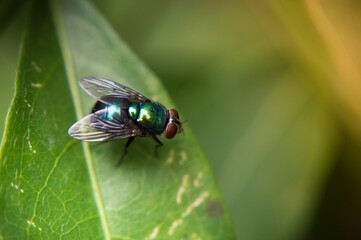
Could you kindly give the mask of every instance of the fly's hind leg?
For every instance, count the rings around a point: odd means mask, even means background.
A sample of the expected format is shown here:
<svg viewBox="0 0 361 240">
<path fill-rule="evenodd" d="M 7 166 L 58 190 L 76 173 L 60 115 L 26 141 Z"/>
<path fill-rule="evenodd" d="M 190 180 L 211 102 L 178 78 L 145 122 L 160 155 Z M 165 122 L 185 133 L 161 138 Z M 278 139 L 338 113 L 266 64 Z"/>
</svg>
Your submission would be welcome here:
<svg viewBox="0 0 361 240">
<path fill-rule="evenodd" d="M 116 166 L 117 167 L 122 163 L 127 153 L 127 150 L 131 143 L 134 141 L 135 137 L 130 137 L 124 147 L 124 150 L 123 154 L 117 163 Z"/>
<path fill-rule="evenodd" d="M 163 144 L 155 135 L 152 135 L 152 137 L 157 144 L 156 143 L 155 150 L 155 156 L 158 157 L 158 148 L 164 145 Z"/>
</svg>

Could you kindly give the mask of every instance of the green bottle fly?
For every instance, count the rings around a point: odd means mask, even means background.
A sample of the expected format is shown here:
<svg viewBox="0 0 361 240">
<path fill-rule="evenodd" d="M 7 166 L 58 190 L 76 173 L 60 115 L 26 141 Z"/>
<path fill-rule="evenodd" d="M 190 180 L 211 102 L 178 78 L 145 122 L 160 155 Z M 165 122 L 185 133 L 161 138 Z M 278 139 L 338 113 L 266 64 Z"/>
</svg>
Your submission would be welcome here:
<svg viewBox="0 0 361 240">
<path fill-rule="evenodd" d="M 171 139 L 178 133 L 182 132 L 182 124 L 179 120 L 178 112 L 174 109 L 167 110 L 164 106 L 145 97 L 139 93 L 127 87 L 106 79 L 90 77 L 86 77 L 79 81 L 81 87 L 90 95 L 98 99 L 91 113 L 74 124 L 68 131 L 69 135 L 74 138 L 79 140 L 91 142 L 101 142 L 129 138 L 125 146 L 125 150 L 121 160 L 126 156 L 127 149 L 135 137 L 152 137 L 157 143 L 156 147 L 164 145 L 156 136 L 165 133 L 166 138 Z"/>
</svg>

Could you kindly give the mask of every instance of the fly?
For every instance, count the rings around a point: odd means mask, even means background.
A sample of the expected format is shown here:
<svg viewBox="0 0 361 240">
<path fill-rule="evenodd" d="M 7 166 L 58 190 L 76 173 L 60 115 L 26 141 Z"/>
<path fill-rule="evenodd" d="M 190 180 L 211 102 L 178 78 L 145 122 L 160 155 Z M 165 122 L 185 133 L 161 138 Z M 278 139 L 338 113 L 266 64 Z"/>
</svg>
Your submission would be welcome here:
<svg viewBox="0 0 361 240">
<path fill-rule="evenodd" d="M 136 137 L 152 137 L 156 143 L 156 149 L 164 144 L 156 136 L 164 133 L 166 138 L 171 139 L 178 133 L 183 131 L 178 112 L 174 109 L 167 110 L 163 105 L 147 98 L 141 94 L 130 88 L 107 79 L 91 77 L 84 77 L 79 80 L 80 87 L 91 96 L 97 99 L 97 101 L 92 109 L 92 113 L 81 119 L 69 128 L 68 134 L 75 139 L 88 142 L 104 142 L 128 138 L 123 155 L 116 165 L 119 165 L 127 154 L 127 149 Z"/>
</svg>

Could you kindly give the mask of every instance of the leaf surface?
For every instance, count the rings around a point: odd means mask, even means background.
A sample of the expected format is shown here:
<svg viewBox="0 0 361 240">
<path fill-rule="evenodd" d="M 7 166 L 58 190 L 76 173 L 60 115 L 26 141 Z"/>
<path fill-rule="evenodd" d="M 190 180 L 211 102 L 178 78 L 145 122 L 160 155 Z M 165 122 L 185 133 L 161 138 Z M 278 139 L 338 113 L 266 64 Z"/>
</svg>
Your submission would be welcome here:
<svg viewBox="0 0 361 240">
<path fill-rule="evenodd" d="M 67 130 L 75 121 L 88 113 L 95 100 L 81 91 L 77 82 L 80 77 L 91 76 L 108 78 L 126 85 L 163 104 L 168 108 L 175 107 L 159 81 L 129 49 L 92 5 L 85 1 L 35 1 L 31 8 L 24 38 L 16 82 L 16 91 L 9 113 L 1 150 L 1 175 L 0 216 L 1 236 L 5 239 L 13 238 L 28 239 L 40 238 L 93 239 L 184 239 L 195 238 L 234 239 L 230 220 L 211 170 L 190 129 L 185 125 L 185 133 L 170 141 L 161 138 L 166 145 L 159 150 L 159 156 L 155 157 L 153 140 L 146 138 L 138 138 L 129 149 L 125 162 L 117 169 L 115 165 L 122 153 L 124 140 L 98 145 L 78 142 L 67 135 Z"/>
</svg>

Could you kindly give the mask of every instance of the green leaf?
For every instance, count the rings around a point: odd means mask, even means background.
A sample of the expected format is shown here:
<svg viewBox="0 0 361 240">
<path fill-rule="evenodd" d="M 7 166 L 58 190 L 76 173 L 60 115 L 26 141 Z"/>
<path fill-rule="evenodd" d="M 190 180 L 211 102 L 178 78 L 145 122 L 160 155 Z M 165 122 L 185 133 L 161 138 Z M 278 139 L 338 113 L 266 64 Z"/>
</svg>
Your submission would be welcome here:
<svg viewBox="0 0 361 240">
<path fill-rule="evenodd" d="M 67 129 L 77 120 L 89 112 L 94 100 L 80 90 L 76 80 L 83 76 L 95 76 L 108 78 L 122 83 L 162 103 L 169 108 L 174 106 L 158 79 L 148 69 L 129 49 L 92 5 L 86 1 L 42 1 L 35 1 L 31 8 L 22 47 L 14 97 L 7 119 L 6 129 L 1 148 L 0 197 L 0 236 L 5 239 L 63 238 L 69 239 L 183 239 L 191 238 L 234 239 L 233 229 L 221 195 L 208 164 L 190 129 L 185 125 L 185 133 L 170 141 L 161 138 L 166 145 L 159 150 L 159 157 L 154 157 L 154 143 L 150 138 L 135 139 L 123 164 L 115 169 L 115 165 L 122 153 L 124 142 L 120 141 L 97 145 L 78 142 L 67 135 Z"/>
</svg>

